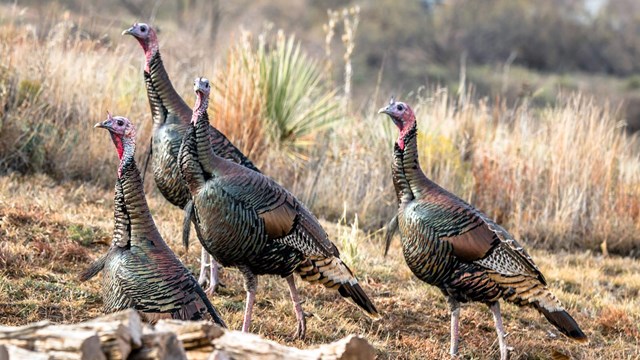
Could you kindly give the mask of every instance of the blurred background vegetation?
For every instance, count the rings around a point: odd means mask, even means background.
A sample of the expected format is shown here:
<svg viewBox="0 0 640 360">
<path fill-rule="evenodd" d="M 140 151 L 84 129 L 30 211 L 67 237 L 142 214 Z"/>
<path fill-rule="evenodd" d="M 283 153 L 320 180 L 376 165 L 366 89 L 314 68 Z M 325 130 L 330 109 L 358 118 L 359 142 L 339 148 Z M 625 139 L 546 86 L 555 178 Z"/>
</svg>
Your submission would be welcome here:
<svg viewBox="0 0 640 360">
<path fill-rule="evenodd" d="M 66 11 L 82 16 L 77 25 L 90 36 L 101 37 L 108 33 L 103 41 L 117 41 L 106 29 L 116 23 L 139 21 L 151 22 L 166 32 L 180 30 L 193 35 L 193 41 L 214 56 L 221 57 L 242 29 L 256 34 L 268 28 L 282 29 L 287 34 L 295 34 L 311 57 L 342 65 L 345 56 L 343 9 L 358 6 L 360 21 L 354 35 L 355 50 L 349 56 L 353 65 L 352 86 L 353 103 L 358 110 L 375 106 L 370 89 L 379 84 L 381 96 L 406 94 L 422 86 L 444 86 L 454 91 L 459 91 L 461 68 L 465 69 L 466 80 L 473 84 L 475 95 L 504 98 L 512 105 L 523 96 L 530 96 L 536 105 L 553 104 L 559 92 L 581 91 L 623 105 L 630 131 L 640 129 L 640 9 L 640 3 L 634 0 L 415 0 L 398 2 L 392 0 L 322 1 L 300 0 L 253 1 L 185 0 L 175 1 L 117 0 L 106 2 L 79 0 L 50 1 L 22 0 L 4 2 L 30 8 L 29 14 L 39 20 L 35 30 L 40 38 L 48 35 L 49 29 L 60 22 L 59 13 Z M 344 86 L 344 66 L 327 66 L 332 81 Z M 334 37 L 326 37 L 329 24 Z"/>
<path fill-rule="evenodd" d="M 640 128 L 640 43 L 640 4 L 633 0 L 430 0 L 288 1 L 122 0 L 103 2 L 80 0 L 0 2 L 0 172 L 45 173 L 57 181 L 78 180 L 111 187 L 114 164 L 104 137 L 95 135 L 88 126 L 103 118 L 107 110 L 131 117 L 140 127 L 139 145 L 147 147 L 151 125 L 142 75 L 143 54 L 134 40 L 119 33 L 136 21 L 148 22 L 157 28 L 164 63 L 178 92 L 192 105 L 192 80 L 196 75 L 215 79 L 211 105 L 212 122 L 233 140 L 256 164 L 306 202 L 318 216 L 348 224 L 356 220 L 364 231 L 374 231 L 383 226 L 396 209 L 390 174 L 391 149 L 396 133 L 390 121 L 374 113 L 392 94 L 414 106 L 420 122 L 420 152 L 424 171 L 440 184 L 481 208 L 521 238 L 547 248 L 582 248 L 638 255 L 640 222 L 640 148 L 635 131 Z M 147 184 L 147 192 L 154 196 L 154 184 Z"/>
<path fill-rule="evenodd" d="M 640 42 L 640 3 L 634 0 L 475 0 L 415 0 L 398 2 L 393 0 L 325 1 L 298 0 L 254 1 L 185 0 L 173 1 L 120 0 L 107 2 L 80 0 L 50 1 L 22 0 L 4 2 L 30 8 L 38 18 L 37 36 L 44 37 L 50 28 L 60 22 L 58 15 L 66 10 L 83 17 L 77 25 L 94 36 L 104 36 L 105 28 L 116 23 L 147 20 L 169 33 L 179 29 L 193 35 L 193 40 L 214 56 L 221 57 L 241 28 L 256 34 L 271 26 L 296 35 L 309 55 L 338 63 L 344 61 L 345 49 L 342 37 L 345 32 L 342 9 L 359 5 L 361 20 L 354 39 L 356 48 L 351 55 L 353 66 L 353 102 L 359 110 L 372 106 L 371 89 L 379 84 L 381 96 L 406 94 L 422 86 L 445 86 L 453 91 L 459 91 L 461 67 L 478 97 L 505 98 L 511 105 L 524 96 L 531 97 L 536 106 L 555 102 L 558 92 L 581 91 L 622 104 L 630 130 L 640 130 Z M 342 66 L 327 67 L 334 82 L 343 85 L 344 70 Z M 327 41 L 326 30 L 332 17 L 335 35 Z M 120 41 L 107 36 L 104 41 Z M 336 14 L 326 13 L 331 8 Z"/>
</svg>

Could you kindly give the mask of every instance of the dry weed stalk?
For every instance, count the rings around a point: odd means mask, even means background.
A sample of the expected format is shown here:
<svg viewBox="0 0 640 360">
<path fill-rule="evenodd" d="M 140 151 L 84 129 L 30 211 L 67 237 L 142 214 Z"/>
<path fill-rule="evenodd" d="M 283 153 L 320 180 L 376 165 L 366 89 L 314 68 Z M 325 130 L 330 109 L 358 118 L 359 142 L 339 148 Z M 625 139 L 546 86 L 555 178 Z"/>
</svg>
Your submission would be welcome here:
<svg viewBox="0 0 640 360">
<path fill-rule="evenodd" d="M 352 66 L 351 59 L 355 45 L 355 35 L 359 22 L 360 6 L 356 6 L 348 9 L 343 9 L 342 14 L 344 29 L 344 33 L 342 38 L 345 48 L 345 52 L 344 56 L 345 66 L 344 93 L 344 109 L 345 113 L 349 113 L 351 94 Z"/>
<path fill-rule="evenodd" d="M 323 30 L 325 33 L 325 74 L 327 74 L 329 83 L 333 86 L 333 62 L 331 57 L 332 53 L 331 48 L 331 43 L 335 34 L 335 28 L 339 20 L 340 16 L 340 12 L 329 9 L 327 11 L 328 18 L 328 22 L 325 24 L 323 24 Z"/>
</svg>

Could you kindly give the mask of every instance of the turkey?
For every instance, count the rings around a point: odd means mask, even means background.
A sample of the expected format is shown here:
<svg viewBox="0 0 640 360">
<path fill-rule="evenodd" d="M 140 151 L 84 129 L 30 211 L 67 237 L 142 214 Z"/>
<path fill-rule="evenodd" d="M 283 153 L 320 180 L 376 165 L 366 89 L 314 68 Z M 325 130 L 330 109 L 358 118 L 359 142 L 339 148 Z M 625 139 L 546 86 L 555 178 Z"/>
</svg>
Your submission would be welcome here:
<svg viewBox="0 0 640 360">
<path fill-rule="evenodd" d="M 102 270 L 103 280 L 102 293 L 105 313 L 109 313 L 132 307 L 141 312 L 146 319 L 153 322 L 161 318 L 169 318 L 187 320 L 210 319 L 225 328 L 225 324 L 189 270 L 184 267 L 164 241 L 158 231 L 148 208 L 139 171 L 134 160 L 136 130 L 133 124 L 125 117 L 113 117 L 109 114 L 108 119 L 94 126 L 108 130 L 115 145 L 120 160 L 115 188 L 115 224 L 112 243 L 107 252 L 80 275 L 80 281 L 87 281 Z"/>
<path fill-rule="evenodd" d="M 393 179 L 399 205 L 398 212 L 398 222 L 404 256 L 409 267 L 418 278 L 439 288 L 448 299 L 451 312 L 451 337 L 450 352 L 453 357 L 458 351 L 458 326 L 461 302 L 481 302 L 489 306 L 494 318 L 499 343 L 501 359 L 507 359 L 508 355 L 499 304 L 501 298 L 516 305 L 533 307 L 545 316 L 547 320 L 561 332 L 571 338 L 580 341 L 587 341 L 586 336 L 575 321 L 563 308 L 560 302 L 548 289 L 546 280 L 524 248 L 504 229 L 475 208 L 439 186 L 425 176 L 418 163 L 416 118 L 411 108 L 402 102 L 396 102 L 392 99 L 389 105 L 380 109 L 379 113 L 387 114 L 399 129 L 400 133 L 394 148 Z"/>
<path fill-rule="evenodd" d="M 165 198 L 174 205 L 187 211 L 184 236 L 184 245 L 188 247 L 190 206 L 190 196 L 189 191 L 181 176 L 177 162 L 177 158 L 182 138 L 191 120 L 192 110 L 178 94 L 174 88 L 164 67 L 159 50 L 159 46 L 155 29 L 144 23 L 136 23 L 131 27 L 123 31 L 123 35 L 127 34 L 132 36 L 140 43 L 145 55 L 144 77 L 153 120 L 153 131 L 151 145 L 152 167 L 155 181 L 158 188 Z M 224 134 L 211 126 L 211 146 L 216 154 L 225 158 L 236 162 L 254 171 L 259 171 L 250 160 L 227 139 Z M 206 280 L 206 265 L 210 261 L 210 285 L 206 292 L 212 294 L 219 284 L 218 275 L 218 266 L 203 248 L 199 283 L 204 284 Z M 143 173 L 147 170 L 144 164 Z"/>
<path fill-rule="evenodd" d="M 268 274 L 286 277 L 297 320 L 297 337 L 305 338 L 306 323 L 292 273 L 297 272 L 303 280 L 321 283 L 326 287 L 338 290 L 341 296 L 353 302 L 373 318 L 378 318 L 379 314 L 351 271 L 340 259 L 338 249 L 330 240 L 318 221 L 294 196 L 268 177 L 217 156 L 208 145 L 210 129 L 207 110 L 210 87 L 208 80 L 197 77 L 194 86 L 197 98 L 193 113 L 192 126 L 184 137 L 180 152 L 180 166 L 193 198 L 197 230 L 203 246 L 224 266 L 232 266 L 238 268 L 244 276 L 247 295 L 242 331 L 249 331 L 258 275 Z"/>
</svg>

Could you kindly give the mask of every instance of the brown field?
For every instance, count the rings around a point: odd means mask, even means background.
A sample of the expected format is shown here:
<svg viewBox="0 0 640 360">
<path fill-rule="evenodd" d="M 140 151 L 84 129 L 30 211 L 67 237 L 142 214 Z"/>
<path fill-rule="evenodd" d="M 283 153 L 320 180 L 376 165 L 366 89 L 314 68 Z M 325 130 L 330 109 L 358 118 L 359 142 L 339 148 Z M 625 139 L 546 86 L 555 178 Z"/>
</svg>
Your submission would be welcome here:
<svg viewBox="0 0 640 360">
<path fill-rule="evenodd" d="M 563 337 L 535 311 L 503 305 L 503 314 L 513 359 L 640 359 L 640 180 L 640 149 L 637 137 L 625 134 L 623 114 L 582 94 L 561 94 L 552 107 L 535 108 L 524 94 L 513 107 L 500 99 L 476 99 L 472 90 L 456 96 L 439 87 L 405 94 L 401 99 L 413 105 L 418 118 L 421 165 L 430 177 L 496 219 L 525 244 L 560 299 L 590 338 L 589 344 L 577 344 Z M 113 226 L 113 185 L 117 160 L 108 136 L 91 127 L 104 118 L 107 110 L 128 117 L 139 126 L 138 159 L 148 143 L 151 125 L 142 76 L 142 53 L 133 39 L 118 34 L 131 23 L 101 19 L 77 30 L 73 16 L 51 12 L 46 26 L 35 28 L 31 12 L 0 3 L 0 209 L 0 325 L 17 325 L 45 319 L 63 323 L 78 322 L 101 314 L 100 280 L 80 284 L 76 278 L 80 271 L 107 248 Z M 361 334 L 375 346 L 380 358 L 447 358 L 449 340 L 449 318 L 446 303 L 439 291 L 417 280 L 404 264 L 398 238 L 384 258 L 382 227 L 395 211 L 395 201 L 389 168 L 396 131 L 388 119 L 374 113 L 388 98 L 373 88 L 365 105 L 353 104 L 325 78 L 319 83 L 331 94 L 329 105 L 340 108 L 338 120 L 282 139 L 264 119 L 271 98 L 258 81 L 265 57 L 260 54 L 259 40 L 276 43 L 286 37 L 274 31 L 255 34 L 241 33 L 227 39 L 226 49 L 215 56 L 196 46 L 189 32 L 171 23 L 165 23 L 160 43 L 165 65 L 177 90 L 192 104 L 191 80 L 196 76 L 207 76 L 215 83 L 210 110 L 212 122 L 232 139 L 268 175 L 274 177 L 308 205 L 319 218 L 383 314 L 383 320 L 373 322 L 336 295 L 316 286 L 301 284 L 304 309 L 309 312 L 307 341 L 292 340 L 295 319 L 284 280 L 273 277 L 260 278 L 252 331 L 271 339 L 301 348 L 332 341 L 352 333 Z M 485 306 L 474 304 L 462 310 L 460 357 L 467 359 L 494 359 L 499 355 L 491 314 Z M 146 183 L 147 198 L 160 233 L 188 268 L 197 272 L 200 248 L 195 239 L 187 254 L 180 243 L 181 212 L 164 201 L 150 180 Z M 211 299 L 232 329 L 240 329 L 244 300 L 241 277 L 235 269 L 225 269 L 223 280 L 227 286 Z M 306 68 L 321 67 L 325 58 L 307 58 Z"/>
<path fill-rule="evenodd" d="M 112 228 L 112 192 L 77 182 L 58 184 L 49 177 L 39 175 L 32 177 L 6 176 L 0 178 L 0 299 L 0 316 L 3 325 L 18 325 L 45 319 L 63 323 L 77 322 L 100 315 L 100 282 L 97 278 L 87 283 L 79 283 L 76 278 L 80 271 L 107 248 Z M 337 295 L 318 286 L 299 283 L 304 301 L 303 308 L 310 314 L 306 341 L 294 340 L 295 320 L 285 281 L 277 277 L 260 277 L 252 331 L 282 343 L 302 347 L 333 341 L 350 334 L 360 334 L 374 345 L 381 359 L 421 359 L 428 353 L 434 358 L 445 358 L 448 352 L 449 320 L 446 302 L 438 290 L 417 280 L 404 264 L 398 240 L 394 241 L 389 256 L 383 257 L 383 240 L 380 233 L 364 233 L 351 220 L 345 225 L 322 221 L 330 235 L 343 251 L 343 259 L 350 264 L 384 316 L 382 320 L 372 321 Z M 634 359 L 640 357 L 637 345 L 640 340 L 640 262 L 627 258 L 597 256 L 590 252 L 560 252 L 532 251 L 532 255 L 550 283 L 552 289 L 583 328 L 590 340 L 587 344 L 574 343 L 561 335 L 535 311 L 503 304 L 503 314 L 513 359 L 561 358 L 562 354 L 578 359 Z M 461 324 L 461 356 L 470 359 L 494 359 L 499 355 L 491 314 L 484 305 L 474 304 L 463 308 Z M 171 207 L 163 199 L 154 195 L 148 197 L 155 220 L 164 238 L 190 269 L 197 271 L 200 248 L 196 241 L 186 254 L 180 239 L 180 211 Z M 244 297 L 241 274 L 233 269 L 225 269 L 223 277 L 226 287 L 210 299 L 233 330 L 241 327 Z M 347 251 L 347 244 L 355 246 L 356 251 Z"/>
</svg>

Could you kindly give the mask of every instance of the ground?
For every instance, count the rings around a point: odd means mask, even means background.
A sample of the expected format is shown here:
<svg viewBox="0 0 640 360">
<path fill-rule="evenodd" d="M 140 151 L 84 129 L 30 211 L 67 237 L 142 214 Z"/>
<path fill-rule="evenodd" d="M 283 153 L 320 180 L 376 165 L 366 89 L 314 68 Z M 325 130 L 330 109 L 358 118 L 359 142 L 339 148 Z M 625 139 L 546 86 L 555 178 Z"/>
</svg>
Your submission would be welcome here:
<svg viewBox="0 0 640 360">
<path fill-rule="evenodd" d="M 17 325 L 46 319 L 61 323 L 73 323 L 97 316 L 101 313 L 100 282 L 97 278 L 82 284 L 76 279 L 80 271 L 107 249 L 113 225 L 112 191 L 81 183 L 70 182 L 59 184 L 44 175 L 26 177 L 7 175 L 0 178 L 0 325 Z M 398 240 L 394 241 L 389 255 L 384 258 L 382 232 L 366 234 L 354 228 L 323 222 L 328 232 L 342 250 L 344 259 L 357 274 L 365 290 L 372 298 L 384 318 L 373 322 L 356 308 L 341 300 L 337 294 L 315 285 L 304 284 L 298 279 L 304 308 L 310 315 L 307 321 L 307 340 L 294 340 L 295 320 L 285 280 L 275 277 L 260 277 L 252 331 L 273 340 L 292 346 L 307 347 L 336 340 L 350 334 L 361 334 L 377 349 L 380 359 L 400 359 L 447 358 L 449 342 L 449 316 L 445 299 L 438 290 L 417 280 L 405 265 Z M 640 299 L 640 261 L 631 258 L 605 257 L 588 253 L 550 253 L 530 248 L 533 257 L 548 280 L 550 287 L 581 326 L 591 341 L 585 344 L 571 341 L 557 331 L 536 311 L 503 304 L 502 308 L 512 359 L 640 359 Z M 498 359 L 498 348 L 490 312 L 484 305 L 472 304 L 462 310 L 460 355 L 464 359 Z M 148 197 L 154 218 L 164 238 L 189 269 L 197 271 L 200 248 L 194 238 L 187 254 L 180 241 L 181 212 L 167 204 L 158 194 L 152 192 Z M 233 269 L 225 269 L 223 274 L 224 288 L 210 298 L 232 330 L 241 328 L 244 294 L 240 273 Z"/>
</svg>

